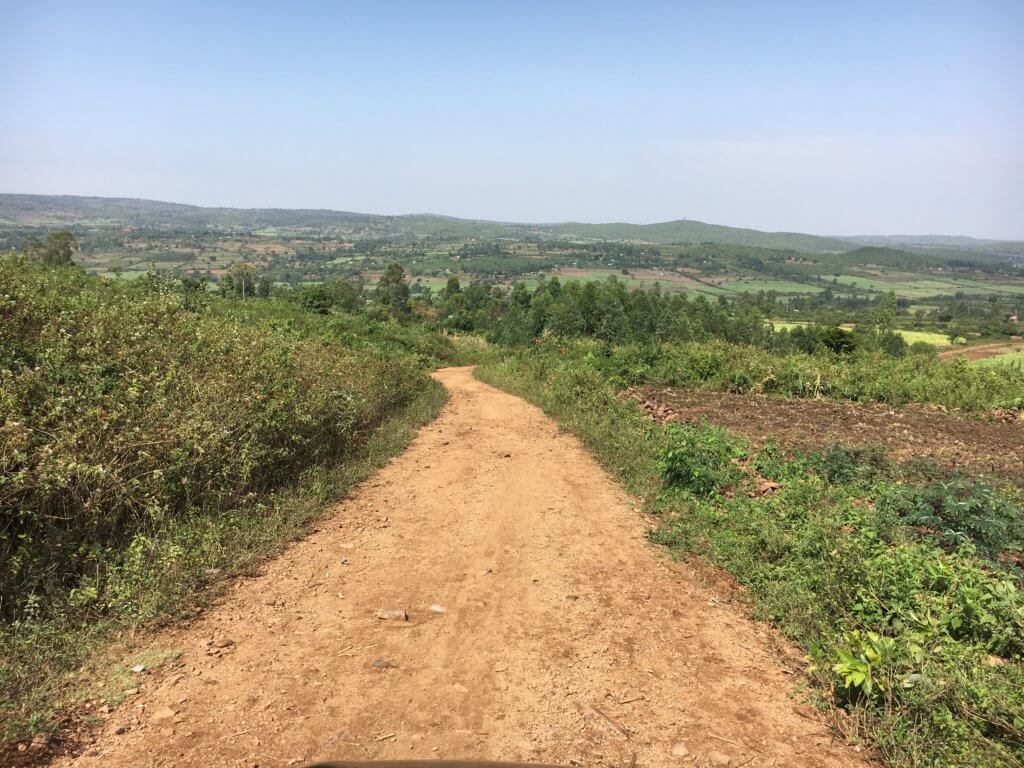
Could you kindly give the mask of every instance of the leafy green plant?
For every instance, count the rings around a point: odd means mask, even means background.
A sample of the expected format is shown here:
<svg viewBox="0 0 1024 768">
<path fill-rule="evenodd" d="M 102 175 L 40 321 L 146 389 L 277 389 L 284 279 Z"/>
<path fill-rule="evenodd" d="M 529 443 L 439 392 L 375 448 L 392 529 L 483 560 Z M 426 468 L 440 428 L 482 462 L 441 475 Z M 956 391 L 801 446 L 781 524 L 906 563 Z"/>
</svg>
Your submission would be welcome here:
<svg viewBox="0 0 1024 768">
<path fill-rule="evenodd" d="M 808 458 L 809 466 L 830 483 L 850 482 L 855 479 L 870 479 L 890 465 L 882 447 L 874 446 L 853 448 L 839 444 L 834 444 L 823 450 L 812 453 Z"/>
<path fill-rule="evenodd" d="M 685 424 L 672 424 L 665 431 L 667 443 L 661 454 L 661 467 L 666 486 L 685 489 L 699 496 L 707 496 L 737 482 L 744 474 L 735 461 L 748 455 L 745 442 L 722 429 L 711 426 L 705 421 L 698 426 Z"/>
<path fill-rule="evenodd" d="M 986 484 L 965 478 L 954 478 L 922 486 L 901 486 L 894 488 L 879 500 L 882 508 L 899 516 L 904 522 L 941 541 L 948 547 L 957 547 L 967 542 L 973 545 L 990 558 L 1001 552 L 1024 553 L 1024 511 L 1004 495 Z"/>
<path fill-rule="evenodd" d="M 844 633 L 842 643 L 835 651 L 838 660 L 831 669 L 839 676 L 849 701 L 862 697 L 891 700 L 895 688 L 910 689 L 924 678 L 920 672 L 899 673 L 898 668 L 901 662 L 908 658 L 918 665 L 923 663 L 924 651 L 918 646 L 913 646 L 902 652 L 895 639 L 872 631 L 856 631 Z"/>
</svg>

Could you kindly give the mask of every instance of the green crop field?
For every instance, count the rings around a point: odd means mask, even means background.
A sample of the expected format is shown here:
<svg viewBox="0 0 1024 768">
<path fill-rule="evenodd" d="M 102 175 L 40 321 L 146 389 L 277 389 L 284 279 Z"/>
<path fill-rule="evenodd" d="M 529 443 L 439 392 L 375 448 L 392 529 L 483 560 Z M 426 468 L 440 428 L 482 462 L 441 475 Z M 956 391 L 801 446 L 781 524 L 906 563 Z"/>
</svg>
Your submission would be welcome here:
<svg viewBox="0 0 1024 768">
<path fill-rule="evenodd" d="M 769 321 L 775 330 L 791 330 L 798 327 L 802 327 L 808 325 L 808 323 L 804 322 L 777 321 L 773 320 Z"/>
<path fill-rule="evenodd" d="M 948 336 L 940 333 L 899 329 L 895 329 L 895 332 L 900 334 L 908 344 L 912 344 L 916 342 L 925 342 L 937 347 L 946 347 L 951 345 Z M 769 322 L 775 330 L 791 330 L 795 328 L 808 325 L 808 322 L 792 321 L 783 321 L 773 320 Z"/>
<path fill-rule="evenodd" d="M 732 292 L 746 292 L 773 291 L 777 293 L 798 294 L 812 294 L 819 293 L 824 289 L 818 286 L 788 280 L 751 278 L 739 278 L 723 283 L 722 287 Z"/>
<path fill-rule="evenodd" d="M 1012 352 L 981 359 L 973 362 L 974 365 L 985 366 L 1000 366 L 1009 365 L 1019 367 L 1024 365 L 1024 350 L 1017 352 Z"/>
<path fill-rule="evenodd" d="M 948 336 L 940 333 L 921 331 L 912 331 L 897 329 L 897 333 L 903 336 L 908 345 L 917 342 L 925 342 L 934 346 L 941 347 L 950 346 L 950 342 Z"/>
<path fill-rule="evenodd" d="M 833 278 L 838 284 L 851 286 L 865 290 L 881 292 L 894 291 L 898 297 L 914 299 L 925 299 L 931 297 L 953 295 L 959 293 L 967 295 L 1018 295 L 1024 292 L 1024 285 L 1007 281 L 991 282 L 960 277 L 938 278 L 926 276 L 915 277 L 909 274 L 898 279 L 884 279 L 880 277 L 868 277 L 860 275 L 843 274 Z"/>
<path fill-rule="evenodd" d="M 348 256 L 343 256 L 337 257 L 327 262 L 329 264 L 335 265 L 352 263 L 366 259 L 367 257 L 363 255 L 352 255 Z"/>
</svg>

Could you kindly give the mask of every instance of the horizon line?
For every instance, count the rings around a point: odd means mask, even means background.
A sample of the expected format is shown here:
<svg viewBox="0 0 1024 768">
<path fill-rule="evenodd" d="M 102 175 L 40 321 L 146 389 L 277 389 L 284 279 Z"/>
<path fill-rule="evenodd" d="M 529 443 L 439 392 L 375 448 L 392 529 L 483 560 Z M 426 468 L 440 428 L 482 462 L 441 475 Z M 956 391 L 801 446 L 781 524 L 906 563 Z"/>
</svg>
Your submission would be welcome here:
<svg viewBox="0 0 1024 768">
<path fill-rule="evenodd" d="M 0 196 L 75 198 L 117 201 L 133 201 L 183 206 L 207 210 L 320 212 L 369 217 L 393 218 L 432 217 L 466 222 L 516 226 L 548 227 L 569 225 L 602 226 L 620 225 L 646 227 L 685 222 L 772 235 L 799 235 L 827 239 L 857 240 L 863 238 L 963 238 L 979 242 L 998 243 L 1024 243 L 1024 236 L 1010 238 L 944 233 L 907 233 L 903 232 L 864 234 L 818 234 L 796 230 L 770 230 L 738 225 L 716 223 L 684 217 L 642 223 L 624 220 L 586 221 L 569 219 L 534 222 L 509 219 L 470 217 L 424 211 L 403 213 L 376 213 L 325 207 L 206 205 L 195 203 L 131 196 L 90 195 L 72 193 L 0 192 Z"/>
</svg>

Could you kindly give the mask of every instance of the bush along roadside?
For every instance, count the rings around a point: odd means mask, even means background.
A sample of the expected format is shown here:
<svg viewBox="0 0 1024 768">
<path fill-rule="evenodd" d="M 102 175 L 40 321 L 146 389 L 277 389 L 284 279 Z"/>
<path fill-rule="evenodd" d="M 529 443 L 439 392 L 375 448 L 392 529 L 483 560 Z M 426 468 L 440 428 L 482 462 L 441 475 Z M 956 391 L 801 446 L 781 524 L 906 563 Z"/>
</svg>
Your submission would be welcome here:
<svg viewBox="0 0 1024 768">
<path fill-rule="evenodd" d="M 521 353 L 481 367 L 480 378 L 531 400 L 577 434 L 629 491 L 646 498 L 648 510 L 661 518 L 653 540 L 682 556 L 701 556 L 728 571 L 748 589 L 757 615 L 774 623 L 808 654 L 808 671 L 821 697 L 850 715 L 835 720 L 848 738 L 870 744 L 888 764 L 896 766 L 1019 766 L 1024 763 L 1024 594 L 1022 505 L 1018 490 L 993 488 L 968 477 L 944 477 L 939 470 L 893 466 L 880 451 L 837 446 L 811 455 L 788 455 L 771 442 L 755 453 L 742 438 L 706 424 L 657 426 L 622 398 L 605 373 L 574 356 Z"/>
<path fill-rule="evenodd" d="M 445 340 L 394 323 L 295 315 L 291 306 L 269 300 L 244 309 L 215 299 L 197 302 L 155 279 L 117 286 L 69 269 L 43 269 L 7 256 L 0 268 L 0 741 L 20 740 L 51 728 L 70 695 L 74 672 L 118 632 L 190 611 L 210 588 L 231 574 L 243 572 L 296 536 L 337 497 L 402 447 L 414 426 L 433 418 L 443 399 L 443 390 L 426 376 L 427 367 L 450 350 Z"/>
<path fill-rule="evenodd" d="M 973 412 L 997 409 L 1024 410 L 1024 373 L 1007 366 L 973 366 L 961 359 L 948 363 L 923 354 L 896 358 L 864 351 L 845 355 L 827 354 L 777 353 L 752 346 L 721 341 L 653 344 L 612 345 L 590 340 L 565 340 L 548 337 L 520 355 L 545 359 L 548 365 L 564 365 L 570 358 L 577 367 L 594 369 L 618 387 L 643 384 L 796 397 L 827 397 L 831 399 L 891 404 L 924 403 Z"/>
</svg>

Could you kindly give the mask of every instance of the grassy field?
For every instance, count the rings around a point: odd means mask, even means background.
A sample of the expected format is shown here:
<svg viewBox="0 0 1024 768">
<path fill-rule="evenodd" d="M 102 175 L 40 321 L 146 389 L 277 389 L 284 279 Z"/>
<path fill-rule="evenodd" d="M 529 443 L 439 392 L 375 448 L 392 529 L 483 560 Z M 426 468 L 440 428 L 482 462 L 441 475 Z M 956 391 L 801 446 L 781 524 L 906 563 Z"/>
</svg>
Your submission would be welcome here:
<svg viewBox="0 0 1024 768">
<path fill-rule="evenodd" d="M 950 346 L 949 338 L 944 334 L 932 332 L 895 329 L 905 340 L 909 344 L 921 341 L 937 347 L 946 347 Z M 780 321 L 772 320 L 771 323 L 776 330 L 791 330 L 794 328 L 807 325 L 807 323 L 795 321 Z"/>
<path fill-rule="evenodd" d="M 337 265 L 347 264 L 365 260 L 367 257 L 363 255 L 353 255 L 349 256 L 343 256 L 337 257 L 327 262 L 328 264 Z"/>
<path fill-rule="evenodd" d="M 809 324 L 805 322 L 791 321 L 779 321 L 773 320 L 769 321 L 775 330 L 791 330 L 798 327 L 802 327 Z"/>
<path fill-rule="evenodd" d="M 985 366 L 1000 366 L 1009 365 L 1019 367 L 1024 366 L 1024 352 L 1013 352 L 1005 354 L 993 356 L 972 362 L 974 365 Z"/>
<path fill-rule="evenodd" d="M 788 280 L 752 278 L 745 277 L 726 281 L 722 284 L 723 288 L 733 292 L 748 292 L 755 293 L 761 291 L 772 291 L 782 294 L 814 294 L 819 293 L 824 289 L 818 286 L 806 284 Z"/>
<path fill-rule="evenodd" d="M 875 292 L 883 292 L 894 291 L 900 298 L 919 299 L 962 293 L 968 295 L 984 295 L 989 294 L 1018 295 L 1024 292 L 1024 285 L 1006 282 L 989 282 L 961 277 L 937 278 L 933 276 L 904 273 L 897 275 L 870 277 L 859 275 L 844 274 L 833 278 L 837 283 Z"/>
<path fill-rule="evenodd" d="M 922 331 L 912 331 L 897 329 L 897 332 L 902 336 L 909 345 L 919 341 L 927 343 L 937 347 L 946 347 L 951 345 L 950 341 L 947 335 L 939 333 Z"/>
</svg>

